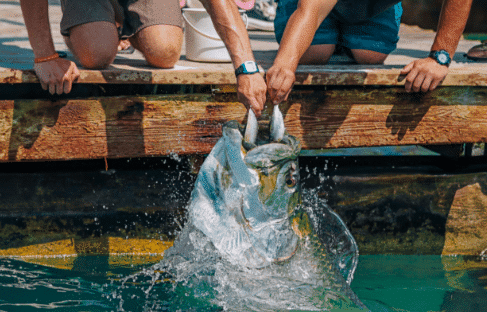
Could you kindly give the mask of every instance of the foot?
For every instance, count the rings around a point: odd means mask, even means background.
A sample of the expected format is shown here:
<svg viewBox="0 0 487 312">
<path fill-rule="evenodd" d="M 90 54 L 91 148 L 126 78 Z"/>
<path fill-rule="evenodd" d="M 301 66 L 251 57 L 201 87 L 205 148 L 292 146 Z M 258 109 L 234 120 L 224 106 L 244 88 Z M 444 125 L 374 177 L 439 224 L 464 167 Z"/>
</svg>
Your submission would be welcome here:
<svg viewBox="0 0 487 312">
<path fill-rule="evenodd" d="M 134 51 L 135 50 L 133 46 L 131 46 L 130 41 L 127 39 L 123 39 L 125 40 L 120 40 L 118 46 L 118 54 L 132 54 Z"/>
</svg>

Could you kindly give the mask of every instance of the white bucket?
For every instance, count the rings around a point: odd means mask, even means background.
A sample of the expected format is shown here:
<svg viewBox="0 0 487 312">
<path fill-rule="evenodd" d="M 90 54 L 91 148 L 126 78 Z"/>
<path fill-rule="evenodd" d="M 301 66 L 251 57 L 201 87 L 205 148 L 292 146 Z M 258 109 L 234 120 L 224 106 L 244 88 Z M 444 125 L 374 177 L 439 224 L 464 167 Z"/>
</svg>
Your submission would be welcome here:
<svg viewBox="0 0 487 312">
<path fill-rule="evenodd" d="M 185 32 L 186 58 L 191 61 L 208 62 L 231 62 L 230 56 L 222 40 L 219 36 L 214 27 L 210 16 L 204 8 L 183 8 L 182 13 L 186 25 Z M 248 18 L 244 13 L 242 17 L 248 25 Z M 239 11 L 242 13 L 245 11 L 241 10 Z"/>
</svg>

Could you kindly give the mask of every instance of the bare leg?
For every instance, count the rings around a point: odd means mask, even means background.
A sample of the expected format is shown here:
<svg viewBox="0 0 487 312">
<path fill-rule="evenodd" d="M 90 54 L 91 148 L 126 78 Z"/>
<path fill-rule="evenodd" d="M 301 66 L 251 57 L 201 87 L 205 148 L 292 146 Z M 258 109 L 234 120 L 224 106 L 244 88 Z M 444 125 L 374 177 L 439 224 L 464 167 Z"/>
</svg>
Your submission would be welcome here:
<svg viewBox="0 0 487 312">
<path fill-rule="evenodd" d="M 383 53 L 367 50 L 356 49 L 352 49 L 351 51 L 356 62 L 360 64 L 383 64 L 388 55 Z"/>
<path fill-rule="evenodd" d="M 116 55 L 119 41 L 116 26 L 109 22 L 101 21 L 99 22 L 93 22 L 79 25 L 71 28 L 69 37 L 64 37 L 66 44 L 79 61 L 83 67 L 90 69 L 103 69 L 110 65 L 113 61 Z"/>
<path fill-rule="evenodd" d="M 331 44 L 324 44 L 322 45 L 313 45 L 308 48 L 301 58 L 299 64 L 308 65 L 315 65 L 326 64 L 329 60 L 333 53 L 335 49 L 335 45 Z"/>
<path fill-rule="evenodd" d="M 131 44 L 138 50 L 142 52 L 148 63 L 152 66 L 160 68 L 172 68 L 179 59 L 180 57 L 183 40 L 183 32 L 180 27 L 171 25 L 155 25 L 144 28 L 130 39 Z"/>
</svg>

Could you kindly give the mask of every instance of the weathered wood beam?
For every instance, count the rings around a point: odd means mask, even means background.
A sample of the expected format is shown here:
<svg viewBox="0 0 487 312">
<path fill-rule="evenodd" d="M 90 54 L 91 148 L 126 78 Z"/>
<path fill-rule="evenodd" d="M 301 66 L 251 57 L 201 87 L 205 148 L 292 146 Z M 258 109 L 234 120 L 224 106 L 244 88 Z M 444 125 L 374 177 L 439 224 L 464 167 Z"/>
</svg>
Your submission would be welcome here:
<svg viewBox="0 0 487 312">
<path fill-rule="evenodd" d="M 207 154 L 221 135 L 221 125 L 228 120 L 245 121 L 246 110 L 233 93 L 216 94 L 140 96 L 111 97 L 54 101 L 44 100 L 10 100 L 0 101 L 0 161 L 53 160 L 159 156 L 172 153 L 185 154 Z M 350 88 L 321 91 L 305 90 L 293 92 L 288 102 L 281 105 L 288 132 L 300 139 L 303 149 L 337 148 L 421 144 L 450 144 L 487 142 L 487 88 L 441 88 L 427 94 L 406 93 L 403 89 L 399 88 Z"/>
<path fill-rule="evenodd" d="M 455 195 L 447 220 L 446 227 L 445 242 L 442 253 L 444 255 L 480 255 L 483 251 L 487 250 L 487 227 L 485 226 L 487 219 L 487 196 L 483 193 L 480 183 L 475 183 L 464 187 L 458 190 Z"/>
<path fill-rule="evenodd" d="M 236 80 L 232 66 L 224 64 L 217 67 L 207 65 L 192 69 L 176 70 L 165 70 L 145 69 L 135 70 L 129 69 L 123 70 L 119 69 L 99 70 L 80 70 L 81 74 L 76 83 L 89 84 L 210 84 L 236 84 Z M 401 67 L 380 65 L 376 66 L 355 65 L 351 66 L 334 65 L 308 66 L 300 65 L 296 72 L 296 85 L 323 85 L 366 86 L 376 85 L 389 86 L 404 86 L 404 76 L 400 75 Z M 478 71 L 477 68 L 463 68 L 451 68 L 448 75 L 440 85 L 444 86 L 487 86 L 487 72 Z M 33 70 L 25 70 L 5 69 L 0 71 L 0 83 L 12 84 L 25 83 L 40 83 Z"/>
</svg>

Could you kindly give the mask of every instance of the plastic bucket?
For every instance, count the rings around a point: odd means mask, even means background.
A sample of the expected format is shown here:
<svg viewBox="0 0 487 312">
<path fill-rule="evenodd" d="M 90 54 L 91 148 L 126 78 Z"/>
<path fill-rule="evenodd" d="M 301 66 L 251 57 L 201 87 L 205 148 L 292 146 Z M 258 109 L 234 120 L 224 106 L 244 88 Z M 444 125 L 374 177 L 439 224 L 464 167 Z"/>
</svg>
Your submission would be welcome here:
<svg viewBox="0 0 487 312">
<path fill-rule="evenodd" d="M 186 57 L 188 60 L 202 62 L 231 62 L 230 56 L 222 40 L 219 36 L 214 27 L 210 16 L 204 8 L 183 8 L 182 13 L 186 25 L 185 30 L 185 37 Z M 248 19 L 243 10 L 240 10 L 243 19 L 248 25 Z"/>
</svg>

